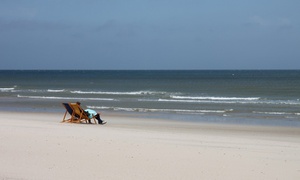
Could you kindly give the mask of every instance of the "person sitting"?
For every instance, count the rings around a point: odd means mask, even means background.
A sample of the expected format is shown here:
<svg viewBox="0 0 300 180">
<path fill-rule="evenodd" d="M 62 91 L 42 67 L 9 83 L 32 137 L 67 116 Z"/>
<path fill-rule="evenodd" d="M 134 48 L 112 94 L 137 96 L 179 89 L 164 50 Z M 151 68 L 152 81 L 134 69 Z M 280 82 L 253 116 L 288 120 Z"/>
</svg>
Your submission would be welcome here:
<svg viewBox="0 0 300 180">
<path fill-rule="evenodd" d="M 91 123 L 91 119 L 90 121 L 91 118 L 95 117 L 98 121 L 98 124 L 103 124 L 101 125 L 108 123 L 100 118 L 100 113 L 98 113 L 94 110 L 90 109 L 86 109 L 83 111 L 85 111 L 90 119 L 89 120 L 89 123 Z M 79 102 L 75 102 L 79 105 L 81 105 L 81 103 Z"/>
</svg>

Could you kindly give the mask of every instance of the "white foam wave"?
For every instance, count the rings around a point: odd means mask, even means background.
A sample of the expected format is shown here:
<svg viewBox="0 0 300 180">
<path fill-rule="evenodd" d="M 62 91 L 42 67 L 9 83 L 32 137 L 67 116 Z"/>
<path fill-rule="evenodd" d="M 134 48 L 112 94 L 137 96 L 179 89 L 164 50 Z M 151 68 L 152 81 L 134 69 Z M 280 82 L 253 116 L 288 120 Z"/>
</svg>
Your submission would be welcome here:
<svg viewBox="0 0 300 180">
<path fill-rule="evenodd" d="M 17 97 L 22 98 L 38 99 L 48 99 L 63 100 L 86 100 L 101 101 L 117 101 L 119 100 L 108 98 L 89 98 L 67 97 L 62 97 L 46 96 L 27 96 L 17 95 Z"/>
<path fill-rule="evenodd" d="M 189 96 L 170 96 L 171 98 L 175 99 L 179 99 L 196 100 L 216 100 L 225 101 L 232 100 L 239 101 L 243 100 L 246 101 L 244 100 L 251 101 L 258 100 L 261 98 L 257 97 L 213 97 L 199 96 L 201 97 L 195 96 L 197 97 Z"/>
<path fill-rule="evenodd" d="M 188 103 L 206 103 L 225 104 L 261 104 L 280 105 L 300 105 L 300 103 L 299 101 L 295 101 L 277 100 L 255 100 L 257 101 L 251 100 L 252 101 L 246 100 L 208 100 L 200 100 L 178 99 L 160 99 L 156 100 L 152 99 L 144 100 L 145 101 L 152 101 L 169 102 Z M 139 101 L 143 101 L 143 99 L 139 99 Z"/>
<path fill-rule="evenodd" d="M 1 93 L 2 92 L 7 92 L 12 91 L 16 88 L 13 87 L 11 88 L 0 88 Z"/>
<path fill-rule="evenodd" d="M 167 102 L 174 102 L 189 103 L 224 103 L 229 104 L 238 103 L 235 101 L 220 101 L 204 100 L 188 100 L 172 99 L 159 99 L 154 101 Z"/>
<path fill-rule="evenodd" d="M 253 113 L 260 114 L 276 115 L 297 115 L 297 113 L 293 113 L 283 112 L 267 112 L 253 111 Z"/>
<path fill-rule="evenodd" d="M 23 90 L 25 93 L 26 91 L 29 92 L 40 93 L 45 92 L 45 90 L 33 89 L 29 89 L 27 90 Z"/>
<path fill-rule="evenodd" d="M 132 112 L 166 112 L 183 113 L 197 114 L 214 113 L 224 113 L 228 111 L 226 110 L 195 110 L 177 109 L 162 109 L 144 108 L 133 108 L 115 107 L 97 106 L 88 106 L 88 108 L 98 109 L 105 110 L 123 111 Z"/>
<path fill-rule="evenodd" d="M 71 91 L 71 93 L 78 94 L 92 94 L 109 95 L 152 95 L 159 94 L 163 94 L 166 92 L 152 91 L 141 91 L 125 92 L 120 92 L 104 91 Z"/>
<path fill-rule="evenodd" d="M 46 91 L 55 93 L 60 92 L 64 92 L 66 90 L 64 89 L 49 89 Z"/>
</svg>

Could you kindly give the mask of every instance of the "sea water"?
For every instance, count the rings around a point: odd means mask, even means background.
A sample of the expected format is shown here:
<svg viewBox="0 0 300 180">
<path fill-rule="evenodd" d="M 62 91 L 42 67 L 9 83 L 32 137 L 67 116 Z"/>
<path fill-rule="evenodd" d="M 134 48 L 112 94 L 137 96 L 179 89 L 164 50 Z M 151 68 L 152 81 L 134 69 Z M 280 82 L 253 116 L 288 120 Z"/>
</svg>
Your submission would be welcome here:
<svg viewBox="0 0 300 180">
<path fill-rule="evenodd" d="M 78 101 L 90 108 L 107 113 L 130 113 L 147 117 L 160 117 L 185 121 L 197 121 L 231 123 L 262 124 L 300 126 L 300 70 L 204 70 L 186 71 L 176 70 L 122 71 L 114 70 L 110 71 L 66 70 L 59 71 L 43 70 L 24 71 L 18 70 L 0 71 L 0 111 L 31 111 L 64 112 L 61 103 Z"/>
</svg>

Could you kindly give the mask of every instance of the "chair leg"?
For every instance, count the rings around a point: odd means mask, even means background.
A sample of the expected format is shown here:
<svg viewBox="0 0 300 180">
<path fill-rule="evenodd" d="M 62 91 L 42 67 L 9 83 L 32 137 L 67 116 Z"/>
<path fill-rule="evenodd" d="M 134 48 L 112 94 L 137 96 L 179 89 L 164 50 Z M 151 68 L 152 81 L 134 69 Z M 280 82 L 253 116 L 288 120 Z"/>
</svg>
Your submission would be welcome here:
<svg viewBox="0 0 300 180">
<path fill-rule="evenodd" d="M 67 113 L 67 110 L 64 115 L 63 120 L 60 122 L 65 122 L 65 118 Z"/>
</svg>

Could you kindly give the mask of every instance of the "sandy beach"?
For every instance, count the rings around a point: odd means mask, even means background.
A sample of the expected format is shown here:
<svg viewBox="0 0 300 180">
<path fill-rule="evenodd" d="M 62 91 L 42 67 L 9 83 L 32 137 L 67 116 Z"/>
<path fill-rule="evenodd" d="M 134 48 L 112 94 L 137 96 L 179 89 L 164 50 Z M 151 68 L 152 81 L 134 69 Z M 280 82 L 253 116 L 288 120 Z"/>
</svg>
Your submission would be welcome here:
<svg viewBox="0 0 300 180">
<path fill-rule="evenodd" d="M 288 127 L 246 126 L 232 125 L 192 123 L 154 119 L 147 119 L 117 115 L 105 115 L 104 119 L 109 122 L 105 125 L 60 123 L 64 113 L 38 113 L 0 112 L 0 179 L 107 179 L 165 179 L 198 179 L 286 179 L 293 180 L 300 179 L 300 129 Z"/>
</svg>

